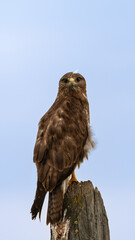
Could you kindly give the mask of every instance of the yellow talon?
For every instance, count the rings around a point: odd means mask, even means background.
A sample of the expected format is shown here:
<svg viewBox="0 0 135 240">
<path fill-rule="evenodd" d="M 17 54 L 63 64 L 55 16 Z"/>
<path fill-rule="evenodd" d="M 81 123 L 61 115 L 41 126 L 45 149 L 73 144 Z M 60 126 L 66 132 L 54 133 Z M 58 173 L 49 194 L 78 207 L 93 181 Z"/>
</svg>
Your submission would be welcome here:
<svg viewBox="0 0 135 240">
<path fill-rule="evenodd" d="M 72 183 L 73 182 L 78 182 L 78 181 L 75 175 L 75 172 L 73 170 L 72 177 L 69 182 L 69 187 Z"/>
</svg>

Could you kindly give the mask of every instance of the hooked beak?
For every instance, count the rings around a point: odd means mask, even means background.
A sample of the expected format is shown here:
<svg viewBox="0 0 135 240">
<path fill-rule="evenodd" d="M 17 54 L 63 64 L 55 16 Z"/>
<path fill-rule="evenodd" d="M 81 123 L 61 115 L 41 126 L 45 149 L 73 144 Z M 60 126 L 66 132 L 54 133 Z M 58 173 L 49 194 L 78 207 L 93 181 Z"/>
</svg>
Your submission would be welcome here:
<svg viewBox="0 0 135 240">
<path fill-rule="evenodd" d="M 75 79 L 71 77 L 69 80 L 69 85 L 72 87 L 76 85 Z"/>
</svg>

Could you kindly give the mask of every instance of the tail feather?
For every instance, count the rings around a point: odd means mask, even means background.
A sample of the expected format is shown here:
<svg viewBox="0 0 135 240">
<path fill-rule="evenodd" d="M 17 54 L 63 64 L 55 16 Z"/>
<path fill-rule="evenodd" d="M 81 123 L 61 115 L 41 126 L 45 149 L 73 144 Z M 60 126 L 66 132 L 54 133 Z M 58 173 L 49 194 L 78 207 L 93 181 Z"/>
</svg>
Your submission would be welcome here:
<svg viewBox="0 0 135 240">
<path fill-rule="evenodd" d="M 43 204 L 46 194 L 45 188 L 43 187 L 42 183 L 38 181 L 37 184 L 37 188 L 34 202 L 31 208 L 32 220 L 36 218 L 38 213 L 39 213 L 39 218 L 41 217 L 41 213 Z"/>
<path fill-rule="evenodd" d="M 53 224 L 57 223 L 62 219 L 62 215 L 63 201 L 63 192 L 62 185 L 57 186 L 52 192 L 49 193 L 48 211 L 47 214 L 47 226 L 49 223 Z"/>
</svg>

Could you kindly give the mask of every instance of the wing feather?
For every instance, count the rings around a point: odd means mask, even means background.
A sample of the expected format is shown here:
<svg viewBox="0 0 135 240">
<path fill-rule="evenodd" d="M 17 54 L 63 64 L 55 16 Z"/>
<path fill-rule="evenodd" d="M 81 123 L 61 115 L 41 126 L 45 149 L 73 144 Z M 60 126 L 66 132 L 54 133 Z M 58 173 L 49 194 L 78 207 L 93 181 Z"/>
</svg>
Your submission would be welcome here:
<svg viewBox="0 0 135 240">
<path fill-rule="evenodd" d="M 85 135 L 87 135 L 88 130 L 87 127 L 87 122 L 85 118 L 82 124 L 80 118 L 78 111 L 77 113 L 77 108 L 71 106 L 70 102 L 64 101 L 64 102 L 52 109 L 48 113 L 44 115 L 40 121 L 39 126 L 34 152 L 34 162 L 36 163 L 38 172 L 38 177 L 48 191 L 52 191 L 58 183 L 58 182 L 63 180 L 70 175 L 75 167 L 80 156 L 83 150 Z M 80 113 L 80 108 L 82 108 L 81 103 L 78 107 Z"/>
</svg>

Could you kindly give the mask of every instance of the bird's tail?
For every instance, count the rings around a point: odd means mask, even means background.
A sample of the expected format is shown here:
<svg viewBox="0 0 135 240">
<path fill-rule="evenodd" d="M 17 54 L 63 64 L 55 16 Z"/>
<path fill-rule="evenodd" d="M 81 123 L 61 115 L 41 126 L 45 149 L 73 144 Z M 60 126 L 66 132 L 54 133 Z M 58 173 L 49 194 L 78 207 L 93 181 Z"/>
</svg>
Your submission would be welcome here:
<svg viewBox="0 0 135 240">
<path fill-rule="evenodd" d="M 49 223 L 53 224 L 57 223 L 62 219 L 62 215 L 63 201 L 63 192 L 62 185 L 57 186 L 52 192 L 49 193 L 48 211 L 47 214 L 47 226 Z"/>
<path fill-rule="evenodd" d="M 43 204 L 46 194 L 45 188 L 43 187 L 42 183 L 38 181 L 37 184 L 37 188 L 34 202 L 31 208 L 32 220 L 36 218 L 36 217 L 39 212 L 39 219 L 41 216 L 41 212 Z"/>
</svg>

